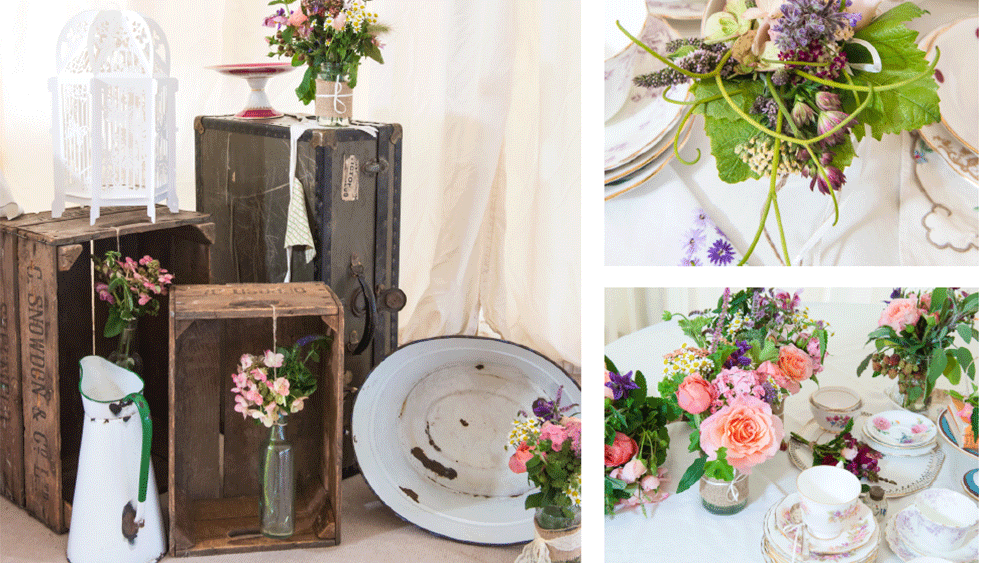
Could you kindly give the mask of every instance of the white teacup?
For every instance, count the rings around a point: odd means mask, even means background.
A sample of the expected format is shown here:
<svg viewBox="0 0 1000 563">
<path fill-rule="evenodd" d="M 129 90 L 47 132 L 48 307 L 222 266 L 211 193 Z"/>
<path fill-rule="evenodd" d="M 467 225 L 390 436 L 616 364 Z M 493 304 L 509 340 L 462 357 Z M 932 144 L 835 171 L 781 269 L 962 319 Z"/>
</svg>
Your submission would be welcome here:
<svg viewBox="0 0 1000 563">
<path fill-rule="evenodd" d="M 964 494 L 945 489 L 928 489 L 918 494 L 914 507 L 918 510 L 914 520 L 916 536 L 908 539 L 924 550 L 938 554 L 950 552 L 964 545 L 978 529 L 978 505 Z"/>
<path fill-rule="evenodd" d="M 857 477 L 845 469 L 833 466 L 819 465 L 804 470 L 797 478 L 797 489 L 799 493 L 802 518 L 808 532 L 817 539 L 831 539 L 836 537 L 843 531 L 848 520 L 860 506 L 858 498 L 861 491 L 861 484 Z"/>
<path fill-rule="evenodd" d="M 609 120 L 624 106 L 632 85 L 636 62 L 640 55 L 639 48 L 616 26 L 617 21 L 633 36 L 641 38 L 648 14 L 645 3 L 637 0 L 622 1 L 606 2 L 605 7 L 606 28 L 605 33 L 605 72 L 604 76 L 605 96 L 605 121 Z"/>
</svg>

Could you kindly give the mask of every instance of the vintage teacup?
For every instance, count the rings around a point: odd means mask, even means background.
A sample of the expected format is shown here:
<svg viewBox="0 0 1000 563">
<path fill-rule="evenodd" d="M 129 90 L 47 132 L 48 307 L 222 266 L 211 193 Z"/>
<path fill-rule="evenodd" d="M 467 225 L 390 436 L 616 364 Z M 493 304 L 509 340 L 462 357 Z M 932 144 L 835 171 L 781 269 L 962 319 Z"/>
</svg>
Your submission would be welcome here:
<svg viewBox="0 0 1000 563">
<path fill-rule="evenodd" d="M 608 2 L 605 8 L 606 25 L 605 34 L 605 106 L 604 117 L 607 122 L 624 106 L 631 88 L 636 63 L 640 56 L 639 47 L 617 28 L 616 22 L 620 22 L 623 27 L 636 37 L 642 37 L 642 32 L 648 15 L 645 3 L 632 0 L 626 2 Z"/>
<path fill-rule="evenodd" d="M 950 552 L 964 545 L 978 530 L 978 505 L 964 494 L 945 489 L 928 489 L 919 494 L 914 505 L 918 513 L 914 520 L 916 537 L 905 538 L 926 551 L 940 554 Z"/>
<path fill-rule="evenodd" d="M 822 429 L 828 432 L 838 433 L 845 428 L 848 422 L 861 411 L 863 401 L 858 393 L 847 387 L 830 386 L 821 387 L 812 393 L 809 400 L 810 408 L 814 418 Z"/>
<path fill-rule="evenodd" d="M 857 515 L 862 506 L 858 498 L 861 491 L 861 484 L 857 477 L 845 469 L 833 466 L 819 465 L 804 470 L 797 478 L 797 489 L 799 493 L 802 518 L 808 532 L 817 539 L 833 539 L 842 532 L 848 520 Z"/>
</svg>

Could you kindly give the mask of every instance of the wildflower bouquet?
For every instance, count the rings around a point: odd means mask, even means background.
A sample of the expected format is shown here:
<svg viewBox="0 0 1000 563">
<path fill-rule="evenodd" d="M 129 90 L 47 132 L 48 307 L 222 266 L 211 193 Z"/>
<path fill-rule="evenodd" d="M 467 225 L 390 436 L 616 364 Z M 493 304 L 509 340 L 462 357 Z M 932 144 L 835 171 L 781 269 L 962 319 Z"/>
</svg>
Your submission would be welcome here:
<svg viewBox="0 0 1000 563">
<path fill-rule="evenodd" d="M 915 43 L 917 33 L 902 25 L 925 12 L 908 1 L 875 18 L 876 0 L 727 0 L 723 10 L 708 17 L 705 37 L 672 41 L 658 54 L 620 27 L 632 40 L 666 65 L 666 69 L 634 78 L 637 85 L 654 88 L 692 81 L 693 102 L 668 101 L 690 106 L 676 130 L 678 135 L 693 112 L 703 114 L 720 179 L 730 184 L 769 176 L 770 188 L 756 234 L 740 265 L 753 253 L 773 203 L 786 265 L 790 263 L 777 198 L 777 177 L 798 174 L 811 178 L 810 188 L 831 196 L 835 207 L 835 223 L 839 216 L 836 194 L 846 180 L 843 172 L 856 155 L 848 133 L 860 140 L 869 135 L 880 141 L 884 134 L 913 130 L 940 120 L 936 85 L 930 76 L 939 54 L 930 65 Z M 678 161 L 694 164 L 679 157 L 675 137 L 674 150 Z"/>
<path fill-rule="evenodd" d="M 94 288 L 100 299 L 110 304 L 109 314 L 104 330 L 104 337 L 113 337 L 121 334 L 126 325 L 142 316 L 157 316 L 160 304 L 154 296 L 166 295 L 168 285 L 172 284 L 173 276 L 167 270 L 160 267 L 160 262 L 146 255 L 137 262 L 128 256 L 123 259 L 118 251 L 108 251 L 103 258 L 93 257 L 96 278 L 101 281 L 96 282 Z"/>
<path fill-rule="evenodd" d="M 664 464 L 669 446 L 669 435 L 666 427 L 669 422 L 678 418 L 680 413 L 669 401 L 648 395 L 646 381 L 641 372 L 621 374 L 609 358 L 605 358 L 606 367 L 605 380 L 605 514 L 613 514 L 616 507 L 643 506 L 658 503 L 670 495 L 666 488 L 668 480 Z"/>
<path fill-rule="evenodd" d="M 532 405 L 533 417 L 522 412 L 514 422 L 509 438 L 508 446 L 515 449 L 507 464 L 514 473 L 527 473 L 530 483 L 540 487 L 540 491 L 527 496 L 525 500 L 525 508 L 559 507 L 565 517 L 571 518 L 580 505 L 581 467 L 581 420 L 576 416 L 568 416 L 564 413 L 577 405 L 560 406 L 562 391 L 560 387 L 555 400 L 549 401 L 539 397 Z"/>
<path fill-rule="evenodd" d="M 235 387 L 231 389 L 235 396 L 235 411 L 242 414 L 245 419 L 250 417 L 267 427 L 274 425 L 281 416 L 302 411 L 307 397 L 316 391 L 317 380 L 305 363 L 319 359 L 319 345 L 331 341 L 327 336 L 309 336 L 298 340 L 291 348 L 277 347 L 277 353 L 268 349 L 262 357 L 246 354 L 241 356 L 238 369 L 232 376 Z"/>
<path fill-rule="evenodd" d="M 327 62 L 341 67 L 349 77 L 348 87 L 355 88 L 357 79 L 357 70 L 362 58 L 371 58 L 382 65 L 381 44 L 378 36 L 390 28 L 377 22 L 377 14 L 366 9 L 367 0 L 301 0 L 299 12 L 288 8 L 295 0 L 272 0 L 269 5 L 281 4 L 285 6 L 264 20 L 264 25 L 275 29 L 274 35 L 266 38 L 271 49 L 267 56 L 289 56 L 293 66 L 308 65 L 301 82 L 296 89 L 297 97 L 306 105 L 315 99 L 315 80 L 320 64 Z"/>
<path fill-rule="evenodd" d="M 857 370 L 858 377 L 871 364 L 874 376 L 884 375 L 898 380 L 898 401 L 906 408 L 922 410 L 928 405 L 937 380 L 942 374 L 954 385 L 959 384 L 963 371 L 970 379 L 975 380 L 976 368 L 972 354 L 967 347 L 954 346 L 956 332 L 966 344 L 979 338 L 979 331 L 974 327 L 978 310 L 978 292 L 971 294 L 948 288 L 937 288 L 932 291 L 908 291 L 900 288 L 893 291 L 889 301 L 878 322 L 879 327 L 868 335 L 868 342 L 875 342 L 876 351 L 864 358 Z"/>
<path fill-rule="evenodd" d="M 832 439 L 825 443 L 810 442 L 794 432 L 790 433 L 793 440 L 810 446 L 813 454 L 813 465 L 836 465 L 843 462 L 843 468 L 849 471 L 860 479 L 864 479 L 873 484 L 882 481 L 891 483 L 895 482 L 879 476 L 879 460 L 883 457 L 881 453 L 851 435 L 854 420 L 850 419 L 844 428 Z M 870 485 L 863 485 L 863 490 L 867 490 Z"/>
<path fill-rule="evenodd" d="M 805 380 L 818 381 L 816 375 L 823 370 L 828 333 L 824 322 L 810 319 L 806 311 L 798 311 L 799 295 L 758 288 L 732 293 L 726 288 L 715 311 L 681 318 L 680 327 L 699 347 L 685 347 L 665 355 L 665 376 L 658 386 L 661 397 L 684 413 L 693 430 L 688 451 L 701 450 L 701 454 L 687 470 L 679 483 L 678 492 L 684 491 L 704 475 L 727 482 L 735 478 L 735 468 L 745 474 L 774 455 L 784 436 L 783 424 L 778 414 L 782 412 L 784 398 L 799 391 Z M 666 312 L 663 319 L 670 320 L 675 314 Z"/>
</svg>

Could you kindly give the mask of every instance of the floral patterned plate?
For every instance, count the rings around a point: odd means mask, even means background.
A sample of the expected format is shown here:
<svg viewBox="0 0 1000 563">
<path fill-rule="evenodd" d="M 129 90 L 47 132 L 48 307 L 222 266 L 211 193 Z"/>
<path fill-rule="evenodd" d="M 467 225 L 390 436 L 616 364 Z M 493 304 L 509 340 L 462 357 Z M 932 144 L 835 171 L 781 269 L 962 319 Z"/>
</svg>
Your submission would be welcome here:
<svg viewBox="0 0 1000 563">
<path fill-rule="evenodd" d="M 942 558 L 955 563 L 965 563 L 977 560 L 979 551 L 979 538 L 978 533 L 964 545 L 950 552 L 938 553 L 918 547 L 910 538 L 919 533 L 916 529 L 914 519 L 918 513 L 915 505 L 910 505 L 889 519 L 894 524 L 896 539 L 896 543 L 902 550 L 915 554 L 914 556 L 933 556 Z M 902 552 L 892 549 L 906 561 L 913 557 L 903 557 Z M 891 542 L 889 547 L 893 547 Z"/>
<path fill-rule="evenodd" d="M 940 471 L 944 461 L 945 455 L 940 445 L 935 443 L 929 454 L 917 457 L 884 456 L 879 463 L 881 477 L 893 481 L 877 483 L 884 489 L 886 498 L 900 498 L 920 491 L 930 486 Z M 812 451 L 810 447 L 797 441 L 789 441 L 788 453 L 793 465 L 802 470 L 812 466 Z M 822 443 L 830 441 L 836 434 L 823 431 L 812 418 L 798 433 L 807 440 Z"/>
<path fill-rule="evenodd" d="M 957 140 L 970 150 L 978 154 L 979 150 L 979 81 L 978 72 L 979 50 L 978 46 L 979 26 L 978 16 L 957 21 L 942 29 L 930 47 L 940 47 L 941 57 L 935 71 L 934 76 L 939 88 L 941 123 Z"/>
<path fill-rule="evenodd" d="M 632 85 L 628 98 L 621 110 L 605 123 L 605 153 L 604 170 L 610 170 L 632 161 L 650 149 L 676 126 L 678 118 L 687 107 L 662 100 L 663 88 L 649 89 Z M 680 34 L 664 20 L 654 17 L 648 19 L 640 39 L 654 50 L 661 50 L 668 41 L 680 38 Z M 657 71 L 663 65 L 654 57 L 642 50 L 641 57 L 635 64 L 635 75 Z M 691 85 L 686 83 L 672 87 L 667 95 L 670 99 L 685 100 Z"/>
<path fill-rule="evenodd" d="M 905 449 L 911 448 L 915 449 L 924 447 L 934 442 L 938 430 L 932 420 L 925 416 L 905 410 L 892 410 L 878 413 L 868 419 L 865 424 L 865 429 L 870 437 L 884 445 L 894 448 Z"/>
<path fill-rule="evenodd" d="M 801 541 L 795 550 L 794 561 L 803 563 L 826 562 L 849 563 L 866 563 L 876 561 L 880 538 L 879 534 L 871 534 L 868 540 L 855 549 L 839 553 L 824 554 L 816 553 L 802 548 Z M 787 497 L 769 509 L 764 521 L 764 537 L 765 545 L 773 561 L 783 562 L 792 561 L 793 555 L 794 541 L 785 536 L 778 526 L 778 507 L 788 501 Z M 805 533 L 804 526 L 801 531 Z"/>
<path fill-rule="evenodd" d="M 645 165 L 633 173 L 605 185 L 605 201 L 621 195 L 637 187 L 653 177 L 669 162 L 674 158 L 673 143 L 673 133 L 666 134 L 670 139 L 669 148 Z M 690 122 L 681 134 L 679 139 L 678 152 L 686 143 L 694 126 Z"/>
<path fill-rule="evenodd" d="M 847 516 L 848 522 L 840 535 L 831 539 L 817 539 L 806 533 L 806 543 L 811 553 L 823 555 L 844 553 L 856 550 L 865 544 L 879 528 L 869 507 L 859 502 L 856 506 Z M 789 541 L 796 541 L 794 529 L 802 524 L 801 511 L 798 493 L 793 493 L 785 498 L 776 509 L 776 526 Z"/>
<path fill-rule="evenodd" d="M 861 433 L 864 440 L 869 446 L 885 455 L 903 457 L 917 457 L 926 455 L 932 451 L 936 444 L 932 442 L 928 444 L 913 448 L 904 448 L 888 446 L 874 438 L 869 434 L 867 426 L 861 426 Z"/>
<path fill-rule="evenodd" d="M 669 19 L 688 20 L 696 20 L 701 19 L 705 9 L 706 4 L 706 0 L 646 0 L 647 6 L 651 14 L 664 17 Z"/>
</svg>

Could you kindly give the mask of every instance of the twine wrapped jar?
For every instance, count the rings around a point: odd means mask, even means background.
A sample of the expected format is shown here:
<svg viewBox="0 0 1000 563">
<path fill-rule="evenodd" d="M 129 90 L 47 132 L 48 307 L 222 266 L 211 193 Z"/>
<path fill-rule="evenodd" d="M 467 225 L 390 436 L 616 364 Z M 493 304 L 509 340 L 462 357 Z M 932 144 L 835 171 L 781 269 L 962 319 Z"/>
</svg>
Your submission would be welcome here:
<svg viewBox="0 0 1000 563">
<path fill-rule="evenodd" d="M 317 121 L 320 125 L 336 127 L 349 127 L 352 114 L 353 89 L 349 86 L 349 72 L 346 65 L 325 62 L 320 64 L 316 78 L 315 109 Z"/>
</svg>

